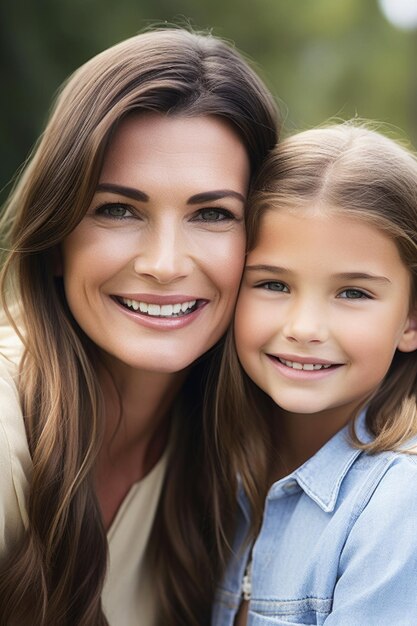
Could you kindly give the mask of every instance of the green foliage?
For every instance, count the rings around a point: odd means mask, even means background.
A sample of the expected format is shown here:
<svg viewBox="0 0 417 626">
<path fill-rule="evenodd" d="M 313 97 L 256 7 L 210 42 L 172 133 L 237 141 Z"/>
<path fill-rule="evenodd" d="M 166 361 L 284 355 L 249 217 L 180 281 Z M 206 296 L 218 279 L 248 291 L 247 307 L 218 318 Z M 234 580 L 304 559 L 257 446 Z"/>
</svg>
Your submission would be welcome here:
<svg viewBox="0 0 417 626">
<path fill-rule="evenodd" d="M 348 118 L 356 115 L 383 121 L 401 130 L 417 144 L 417 72 L 416 68 L 417 34 L 394 29 L 380 13 L 375 0 L 221 0 L 91 0 L 14 0 L 0 3 L 0 53 L 3 84 L 0 123 L 0 186 L 7 185 L 16 169 L 25 158 L 45 123 L 54 92 L 70 72 L 95 53 L 155 23 L 189 24 L 198 29 L 208 29 L 231 41 L 251 59 L 281 103 L 287 132 L 316 125 L 330 118 Z"/>
</svg>

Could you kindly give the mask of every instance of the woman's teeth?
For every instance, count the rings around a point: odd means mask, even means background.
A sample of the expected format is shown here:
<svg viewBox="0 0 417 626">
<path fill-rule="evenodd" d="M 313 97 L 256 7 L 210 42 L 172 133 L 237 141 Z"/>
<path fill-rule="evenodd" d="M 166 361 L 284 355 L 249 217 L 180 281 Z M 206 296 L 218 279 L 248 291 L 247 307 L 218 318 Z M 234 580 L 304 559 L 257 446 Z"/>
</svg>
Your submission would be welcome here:
<svg viewBox="0 0 417 626">
<path fill-rule="evenodd" d="M 331 364 L 326 365 L 322 364 L 305 363 L 295 362 L 289 361 L 279 357 L 278 358 L 279 361 L 288 367 L 298 370 L 317 370 L 331 368 Z"/>
<path fill-rule="evenodd" d="M 128 308 L 135 311 L 138 311 L 143 314 L 156 317 L 176 317 L 188 314 L 195 308 L 197 300 L 187 301 L 182 303 L 168 304 L 165 305 L 151 304 L 145 302 L 124 298 L 120 298 L 121 303 Z"/>
</svg>

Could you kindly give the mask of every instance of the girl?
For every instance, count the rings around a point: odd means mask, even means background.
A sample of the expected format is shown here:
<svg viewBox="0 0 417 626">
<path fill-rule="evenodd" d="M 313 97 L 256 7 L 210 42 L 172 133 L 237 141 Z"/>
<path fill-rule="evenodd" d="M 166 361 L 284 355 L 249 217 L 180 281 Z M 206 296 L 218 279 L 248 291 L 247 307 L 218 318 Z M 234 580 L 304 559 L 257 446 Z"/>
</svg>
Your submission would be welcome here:
<svg viewBox="0 0 417 626">
<path fill-rule="evenodd" d="M 99 54 L 75 72 L 62 91 L 45 130 L 8 203 L 3 223 L 7 252 L 2 277 L 2 299 L 8 317 L 18 336 L 5 328 L 0 373 L 0 624 L 10 626 L 100 626 L 201 625 L 209 623 L 214 584 L 220 573 L 226 545 L 216 530 L 228 508 L 213 511 L 211 499 L 214 495 L 223 503 L 230 499 L 229 486 L 218 482 L 201 420 L 206 372 L 216 364 L 216 351 L 210 351 L 220 341 L 232 315 L 244 261 L 244 207 L 249 181 L 277 138 L 276 107 L 266 87 L 235 50 L 214 37 L 169 29 L 140 34 Z"/>
<path fill-rule="evenodd" d="M 248 256 L 237 307 L 234 331 L 237 358 L 230 334 L 221 376 L 218 403 L 218 440 L 229 456 L 234 447 L 231 475 L 237 470 L 255 514 L 248 534 L 250 506 L 242 492 L 234 556 L 218 594 L 213 622 L 216 626 L 243 625 L 319 624 L 343 626 L 407 626 L 417 621 L 417 457 L 411 454 L 417 432 L 417 184 L 417 162 L 415 156 L 391 140 L 363 127 L 346 124 L 304 132 L 284 141 L 267 160 L 257 182 L 248 217 Z M 262 517 L 265 486 L 269 488 Z"/>
</svg>

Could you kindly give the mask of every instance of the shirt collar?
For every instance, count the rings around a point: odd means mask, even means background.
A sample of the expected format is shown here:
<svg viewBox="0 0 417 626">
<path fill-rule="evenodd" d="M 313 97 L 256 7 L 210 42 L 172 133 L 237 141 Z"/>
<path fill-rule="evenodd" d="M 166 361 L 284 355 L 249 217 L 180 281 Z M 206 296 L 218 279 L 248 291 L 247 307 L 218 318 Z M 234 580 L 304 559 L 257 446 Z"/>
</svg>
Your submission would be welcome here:
<svg viewBox="0 0 417 626">
<path fill-rule="evenodd" d="M 311 499 L 326 512 L 330 512 L 334 510 L 342 483 L 349 470 L 362 451 L 352 446 L 349 439 L 349 426 L 346 426 L 324 445 L 317 453 L 291 474 L 287 477 L 279 481 L 271 488 L 269 496 L 273 498 L 275 489 L 280 489 L 284 483 L 295 480 L 298 484 Z M 355 421 L 355 431 L 360 441 L 369 442 L 372 438 L 365 425 L 365 412 L 362 412 Z"/>
</svg>

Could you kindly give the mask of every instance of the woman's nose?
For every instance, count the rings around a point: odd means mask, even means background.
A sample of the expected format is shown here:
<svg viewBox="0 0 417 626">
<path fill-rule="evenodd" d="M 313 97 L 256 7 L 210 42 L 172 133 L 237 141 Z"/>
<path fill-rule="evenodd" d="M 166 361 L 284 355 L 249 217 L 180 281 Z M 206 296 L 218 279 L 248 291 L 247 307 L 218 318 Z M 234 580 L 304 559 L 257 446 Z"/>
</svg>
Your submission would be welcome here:
<svg viewBox="0 0 417 626">
<path fill-rule="evenodd" d="M 139 275 L 150 278 L 162 284 L 169 283 L 180 279 L 186 276 L 190 273 L 192 266 L 192 261 L 187 244 L 186 238 L 179 227 L 170 223 L 158 227 L 153 229 L 145 239 L 141 241 L 140 247 L 134 261 L 134 270 Z"/>
</svg>

